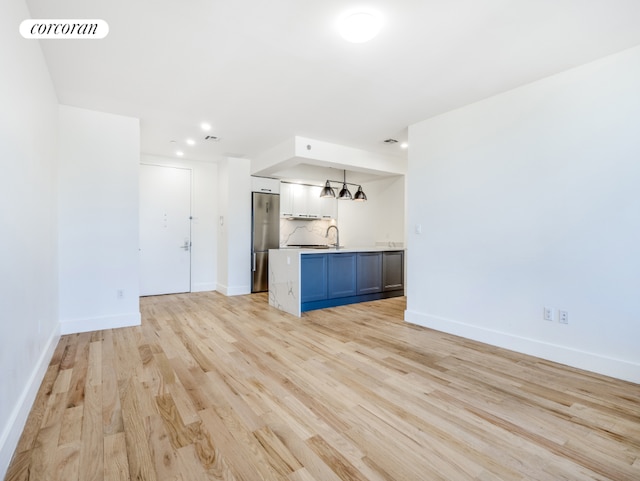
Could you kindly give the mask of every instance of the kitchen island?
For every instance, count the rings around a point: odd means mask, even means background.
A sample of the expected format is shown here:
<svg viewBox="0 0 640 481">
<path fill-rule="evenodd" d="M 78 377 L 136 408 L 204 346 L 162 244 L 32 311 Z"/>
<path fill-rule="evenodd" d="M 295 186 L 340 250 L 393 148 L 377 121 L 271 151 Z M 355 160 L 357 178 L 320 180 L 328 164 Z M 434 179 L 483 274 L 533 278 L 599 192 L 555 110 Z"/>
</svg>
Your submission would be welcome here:
<svg viewBox="0 0 640 481">
<path fill-rule="evenodd" d="M 269 305 L 299 317 L 304 311 L 400 296 L 404 295 L 404 250 L 395 248 L 367 247 L 365 248 L 315 249 L 293 248 L 273 249 L 269 251 Z"/>
</svg>

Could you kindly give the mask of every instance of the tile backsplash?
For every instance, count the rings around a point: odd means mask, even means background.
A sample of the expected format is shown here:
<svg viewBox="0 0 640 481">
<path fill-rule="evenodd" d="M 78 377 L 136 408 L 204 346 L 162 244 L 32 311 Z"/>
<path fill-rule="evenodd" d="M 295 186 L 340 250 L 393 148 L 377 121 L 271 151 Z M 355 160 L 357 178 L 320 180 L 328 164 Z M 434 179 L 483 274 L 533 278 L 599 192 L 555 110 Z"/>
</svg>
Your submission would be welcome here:
<svg viewBox="0 0 640 481">
<path fill-rule="evenodd" d="M 334 244 L 336 240 L 335 228 L 331 230 L 328 237 L 324 237 L 328 227 L 336 222 L 326 219 L 310 220 L 304 220 L 280 218 L 280 246 L 295 245 L 328 244 Z"/>
</svg>

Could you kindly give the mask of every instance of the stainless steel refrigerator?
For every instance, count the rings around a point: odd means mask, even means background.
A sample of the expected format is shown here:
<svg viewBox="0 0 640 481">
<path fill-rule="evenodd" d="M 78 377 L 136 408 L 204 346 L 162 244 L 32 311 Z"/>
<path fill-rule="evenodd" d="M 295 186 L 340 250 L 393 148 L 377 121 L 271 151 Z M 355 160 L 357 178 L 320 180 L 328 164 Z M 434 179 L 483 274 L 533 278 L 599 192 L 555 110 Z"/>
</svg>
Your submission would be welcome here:
<svg viewBox="0 0 640 481">
<path fill-rule="evenodd" d="M 279 215 L 280 211 L 279 198 L 279 194 L 273 194 L 253 192 L 252 195 L 252 292 L 268 291 L 268 249 L 279 249 Z"/>
</svg>

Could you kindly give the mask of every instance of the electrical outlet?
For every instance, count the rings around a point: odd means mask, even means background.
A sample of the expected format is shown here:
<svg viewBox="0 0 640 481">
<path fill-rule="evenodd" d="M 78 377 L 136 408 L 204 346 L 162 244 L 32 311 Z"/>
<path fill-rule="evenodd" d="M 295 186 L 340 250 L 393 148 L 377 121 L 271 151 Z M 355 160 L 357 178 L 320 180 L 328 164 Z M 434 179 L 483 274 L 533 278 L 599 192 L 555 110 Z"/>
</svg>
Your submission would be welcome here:
<svg viewBox="0 0 640 481">
<path fill-rule="evenodd" d="M 569 320 L 568 315 L 568 311 L 563 310 L 559 310 L 558 312 L 559 316 L 559 322 L 563 324 L 568 324 Z"/>
<path fill-rule="evenodd" d="M 123 299 L 124 297 L 124 290 L 122 289 L 118 289 L 116 292 L 117 299 Z"/>
<path fill-rule="evenodd" d="M 544 306 L 543 315 L 544 320 L 549 321 L 554 321 L 554 312 L 553 308 L 545 307 Z"/>
</svg>

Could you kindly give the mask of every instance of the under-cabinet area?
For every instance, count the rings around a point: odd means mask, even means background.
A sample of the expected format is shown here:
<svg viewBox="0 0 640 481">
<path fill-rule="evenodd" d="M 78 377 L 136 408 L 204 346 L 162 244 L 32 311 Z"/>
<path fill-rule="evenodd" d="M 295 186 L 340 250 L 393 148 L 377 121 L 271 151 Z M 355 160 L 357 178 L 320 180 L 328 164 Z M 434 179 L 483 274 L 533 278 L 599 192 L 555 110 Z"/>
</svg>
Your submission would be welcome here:
<svg viewBox="0 0 640 481">
<path fill-rule="evenodd" d="M 270 251 L 269 294 L 270 305 L 300 317 L 302 312 L 316 309 L 400 296 L 404 295 L 404 250 L 366 249 L 334 250 L 320 253 L 316 250 L 298 249 L 283 249 Z"/>
</svg>

